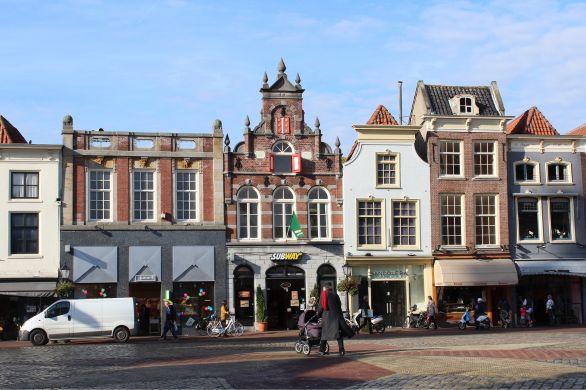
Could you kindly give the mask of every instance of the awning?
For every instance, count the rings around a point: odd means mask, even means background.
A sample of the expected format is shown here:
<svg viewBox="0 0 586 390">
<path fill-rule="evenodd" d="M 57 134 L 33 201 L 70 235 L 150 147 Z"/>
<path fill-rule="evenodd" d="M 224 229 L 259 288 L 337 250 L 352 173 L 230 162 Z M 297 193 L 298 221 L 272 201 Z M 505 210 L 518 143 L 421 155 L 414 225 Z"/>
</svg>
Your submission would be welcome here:
<svg viewBox="0 0 586 390">
<path fill-rule="evenodd" d="M 511 260 L 505 259 L 479 260 L 481 259 L 468 259 L 464 260 L 436 260 L 434 266 L 435 286 L 487 286 L 510 285 L 516 285 L 518 281 L 517 271 L 514 264 Z"/>
<path fill-rule="evenodd" d="M 565 275 L 586 277 L 586 260 L 553 260 L 545 261 L 542 260 L 538 261 L 516 261 L 516 263 L 522 276 L 527 275 Z"/>
<path fill-rule="evenodd" d="M 24 281 L 20 282 L 0 282 L 0 295 L 7 295 L 27 297 L 50 297 L 54 296 L 54 291 L 56 287 L 56 281 Z"/>
<path fill-rule="evenodd" d="M 157 246 L 131 246 L 129 249 L 129 281 L 134 282 L 150 282 L 161 281 L 161 247 Z"/>
<path fill-rule="evenodd" d="M 173 281 L 179 282 L 215 281 L 215 259 L 213 246 L 173 246 Z"/>
<path fill-rule="evenodd" d="M 118 254 L 117 247 L 73 247 L 73 281 L 76 283 L 117 283 L 118 269 Z"/>
</svg>

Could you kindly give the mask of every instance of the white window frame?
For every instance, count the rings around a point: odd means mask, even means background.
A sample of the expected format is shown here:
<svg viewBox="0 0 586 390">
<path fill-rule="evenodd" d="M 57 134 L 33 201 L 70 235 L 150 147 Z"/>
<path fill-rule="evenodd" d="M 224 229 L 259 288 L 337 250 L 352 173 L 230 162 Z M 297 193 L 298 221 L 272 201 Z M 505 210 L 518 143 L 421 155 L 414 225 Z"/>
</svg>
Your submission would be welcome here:
<svg viewBox="0 0 586 390">
<path fill-rule="evenodd" d="M 386 225 L 387 227 L 386 219 L 386 210 L 385 199 L 381 198 L 356 198 L 356 246 L 357 250 L 385 250 L 387 247 L 387 234 Z M 360 244 L 360 214 L 359 206 L 360 202 L 377 202 L 381 204 L 381 244 Z"/>
<path fill-rule="evenodd" d="M 158 222 L 158 178 L 157 171 L 153 169 L 134 169 L 130 171 L 131 189 L 131 205 L 130 209 L 131 213 L 131 220 L 136 223 L 147 223 Z M 153 219 L 134 219 L 135 212 L 135 202 L 134 174 L 140 172 L 149 172 L 153 174 Z"/>
<path fill-rule="evenodd" d="M 499 206 L 500 206 L 498 194 L 475 194 L 473 207 L 474 207 L 474 242 L 476 248 L 495 248 L 500 246 L 500 235 Z M 478 244 L 477 242 L 476 233 L 477 223 L 476 219 L 478 215 L 476 211 L 476 203 L 478 197 L 489 196 L 494 198 L 495 208 L 495 212 L 494 216 L 495 220 L 495 244 Z"/>
<path fill-rule="evenodd" d="M 324 187 L 312 187 L 308 193 L 308 205 L 307 209 L 308 217 L 308 232 L 309 238 L 313 241 L 330 241 L 332 236 L 331 232 L 332 228 L 331 223 L 331 196 L 328 190 Z M 311 213 L 310 206 L 312 204 L 326 204 L 326 219 L 327 227 L 326 231 L 327 237 L 312 237 Z M 321 189 L 327 194 L 327 199 L 309 199 L 311 192 L 317 191 Z M 319 215 L 319 209 L 318 211 L 318 217 Z M 318 226 L 318 230 L 321 228 Z M 319 216 L 318 219 L 319 222 Z"/>
<path fill-rule="evenodd" d="M 200 221 L 200 198 L 201 194 L 200 187 L 201 180 L 200 179 L 200 173 L 198 170 L 190 169 L 176 169 L 173 176 L 174 176 L 173 185 L 174 210 L 175 220 L 182 222 L 196 222 Z M 178 191 L 177 186 L 177 177 L 178 173 L 195 173 L 195 184 L 196 188 L 195 193 L 195 219 L 183 219 L 179 218 L 178 202 L 177 195 Z M 188 192 L 193 192 L 191 191 L 185 191 Z"/>
<path fill-rule="evenodd" d="M 466 248 L 466 212 L 465 195 L 456 193 L 441 193 L 440 196 L 439 212 L 440 216 L 440 236 L 441 244 L 440 244 L 442 248 Z M 444 216 L 449 217 L 456 217 L 456 214 L 443 214 L 442 209 L 442 197 L 449 196 L 458 197 L 460 200 L 460 204 L 461 214 L 459 215 L 460 219 L 461 227 L 461 244 L 443 244 L 443 220 Z"/>
<path fill-rule="evenodd" d="M 420 237 L 420 199 L 404 198 L 397 198 L 395 199 L 391 199 L 390 216 L 390 230 L 391 248 L 394 250 L 416 250 L 420 249 L 421 242 Z M 394 213 L 394 205 L 397 203 L 415 203 L 415 245 L 403 245 L 395 242 L 394 227 L 395 222 Z"/>
<path fill-rule="evenodd" d="M 558 160 L 553 161 L 545 162 L 545 173 L 546 183 L 549 185 L 569 185 L 573 184 L 572 165 L 570 162 Z M 567 180 L 563 181 L 555 180 L 550 180 L 549 175 L 549 166 L 555 164 L 566 166 Z"/>
<path fill-rule="evenodd" d="M 530 196 L 529 194 L 526 196 L 519 196 L 515 198 L 515 209 L 516 229 L 517 243 L 528 243 L 535 244 L 544 243 L 543 224 L 542 203 L 540 197 L 536 196 Z M 538 230 L 539 238 L 535 239 L 525 239 L 521 238 L 520 230 L 519 215 L 520 210 L 519 205 L 519 200 L 523 198 L 531 198 L 537 200 L 537 210 Z"/>
<path fill-rule="evenodd" d="M 400 161 L 400 153 L 392 152 L 380 152 L 376 154 L 375 164 L 376 180 L 376 188 L 401 188 Z M 379 157 L 394 157 L 394 163 L 387 161 L 382 163 L 390 166 L 394 164 L 395 178 L 395 183 L 391 184 L 379 184 Z"/>
<path fill-rule="evenodd" d="M 438 160 L 439 170 L 438 170 L 440 178 L 463 178 L 465 174 L 464 169 L 465 165 L 464 156 L 464 144 L 462 140 L 443 139 L 438 141 L 438 148 L 439 158 Z M 460 164 L 459 163 L 460 169 L 460 174 L 441 174 L 442 168 L 442 153 L 441 149 L 442 143 L 454 143 L 459 145 L 459 151 L 457 154 L 459 156 Z M 455 155 L 457 153 L 447 152 L 446 155 Z"/>
<path fill-rule="evenodd" d="M 499 157 L 498 152 L 498 145 L 496 141 L 488 140 L 477 140 L 472 143 L 472 173 L 475 178 L 499 178 L 498 166 L 497 162 Z M 476 163 L 475 159 L 477 155 L 493 155 L 492 168 L 493 174 L 476 174 Z M 493 153 L 487 153 L 483 152 L 477 153 L 475 150 L 478 144 L 493 144 Z"/>
<path fill-rule="evenodd" d="M 517 161 L 513 163 L 513 172 L 512 172 L 514 180 L 514 185 L 536 185 L 541 183 L 540 178 L 540 165 L 538 162 L 521 160 L 522 161 Z M 518 180 L 516 173 L 517 167 L 517 166 L 521 165 L 532 165 L 534 168 L 534 180 L 531 181 L 527 180 Z"/>
<path fill-rule="evenodd" d="M 273 172 L 276 174 L 281 174 L 290 175 L 294 174 L 293 171 L 293 164 L 292 157 L 295 153 L 295 149 L 291 143 L 283 140 L 279 140 L 272 146 L 271 151 L 273 158 Z M 277 162 L 276 160 L 278 156 L 288 156 L 290 162 L 291 168 L 289 172 L 283 172 L 277 170 Z M 282 144 L 287 145 L 291 150 L 290 152 L 286 152 L 280 151 L 275 152 L 275 149 Z"/>
<path fill-rule="evenodd" d="M 258 241 L 262 239 L 262 211 L 261 194 L 255 187 L 251 186 L 243 186 L 239 188 L 236 197 L 236 210 L 237 222 L 236 231 L 238 240 L 243 241 Z M 248 233 L 248 237 L 242 238 L 240 235 L 241 220 L 240 207 L 240 203 L 244 203 L 248 205 L 253 204 L 257 204 L 257 221 L 258 237 L 250 238 L 250 217 L 250 208 L 251 207 L 247 206 L 247 218 L 246 229 Z M 251 201 L 241 202 L 239 195 L 240 192 L 246 188 L 252 189 L 257 195 L 257 201 Z"/>
<path fill-rule="evenodd" d="M 115 192 L 114 187 L 115 182 L 114 177 L 114 169 L 88 169 L 86 176 L 86 220 L 89 222 L 112 222 L 114 219 L 114 196 Z M 110 207 L 109 212 L 110 218 L 106 219 L 91 219 L 91 208 L 90 204 L 91 200 L 91 187 L 90 189 L 91 181 L 91 172 L 110 172 Z"/>
<path fill-rule="evenodd" d="M 460 96 L 458 99 L 458 104 L 459 108 L 458 110 L 460 114 L 464 114 L 464 115 L 473 113 L 474 98 L 471 96 Z M 469 100 L 470 105 L 466 104 L 466 99 Z M 464 112 L 462 109 L 464 106 Z"/>
<path fill-rule="evenodd" d="M 272 212 L 273 240 L 278 241 L 297 240 L 296 235 L 291 231 L 287 232 L 288 227 L 285 221 L 286 219 L 285 217 L 283 220 L 285 232 L 285 237 L 276 237 L 275 230 L 275 204 L 292 204 L 292 213 L 297 214 L 296 206 L 297 202 L 297 198 L 295 192 L 291 187 L 287 186 L 278 186 L 273 192 L 273 196 L 271 208 L 272 208 Z M 275 200 L 274 196 L 277 190 L 282 189 L 280 188 L 284 188 L 290 191 L 293 195 L 293 200 L 286 200 L 278 199 L 280 200 Z M 288 236 L 291 235 L 291 237 Z"/>
<path fill-rule="evenodd" d="M 574 197 L 561 195 L 559 196 L 554 196 L 548 197 L 548 219 L 549 241 L 552 244 L 559 244 L 576 243 L 576 228 L 575 223 L 576 219 L 574 209 Z M 569 200 L 570 210 L 570 224 L 572 231 L 572 238 L 568 240 L 560 240 L 562 239 L 553 240 L 552 228 L 551 207 L 551 202 L 552 198 L 565 198 Z"/>
</svg>

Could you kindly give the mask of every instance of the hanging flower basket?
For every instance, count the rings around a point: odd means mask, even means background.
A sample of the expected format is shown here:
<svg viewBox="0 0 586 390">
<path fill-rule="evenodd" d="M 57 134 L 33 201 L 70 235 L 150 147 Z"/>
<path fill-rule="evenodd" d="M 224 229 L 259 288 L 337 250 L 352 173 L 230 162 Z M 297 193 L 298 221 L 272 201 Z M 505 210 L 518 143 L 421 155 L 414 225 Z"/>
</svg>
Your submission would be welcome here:
<svg viewBox="0 0 586 390">
<path fill-rule="evenodd" d="M 54 291 L 58 298 L 66 298 L 70 297 L 74 290 L 74 286 L 71 282 L 67 281 L 62 281 L 58 282 Z"/>
</svg>

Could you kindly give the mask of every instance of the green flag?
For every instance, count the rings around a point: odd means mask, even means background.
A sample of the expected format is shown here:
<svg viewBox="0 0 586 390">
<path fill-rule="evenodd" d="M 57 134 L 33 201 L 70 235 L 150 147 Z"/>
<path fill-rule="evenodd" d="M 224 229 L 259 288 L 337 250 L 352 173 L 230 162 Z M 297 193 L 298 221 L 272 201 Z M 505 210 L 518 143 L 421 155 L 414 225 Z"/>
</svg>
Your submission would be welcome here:
<svg viewBox="0 0 586 390">
<path fill-rule="evenodd" d="M 292 215 L 290 221 L 289 230 L 292 231 L 296 238 L 303 238 L 304 236 L 303 230 L 302 230 L 295 212 L 294 211 Z"/>
</svg>

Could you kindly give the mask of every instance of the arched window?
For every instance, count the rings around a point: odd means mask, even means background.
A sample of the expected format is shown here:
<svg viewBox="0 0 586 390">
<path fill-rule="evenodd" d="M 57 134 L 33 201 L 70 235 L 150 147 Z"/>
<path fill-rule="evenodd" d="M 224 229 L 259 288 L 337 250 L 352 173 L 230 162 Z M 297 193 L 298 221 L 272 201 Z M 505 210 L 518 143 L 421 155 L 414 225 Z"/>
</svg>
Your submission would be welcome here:
<svg viewBox="0 0 586 390">
<path fill-rule="evenodd" d="M 273 167 L 273 172 L 280 173 L 292 173 L 292 157 L 295 151 L 290 143 L 283 141 L 279 141 L 274 145 L 272 149 Z"/>
<path fill-rule="evenodd" d="M 535 162 L 531 162 L 527 160 L 522 161 L 514 163 L 514 178 L 516 184 L 523 184 L 530 183 L 532 184 L 539 183 L 539 164 Z"/>
<path fill-rule="evenodd" d="M 239 239 L 256 239 L 260 238 L 259 229 L 259 194 L 253 187 L 249 186 L 240 189 L 237 196 L 238 202 L 238 235 Z"/>
<path fill-rule="evenodd" d="M 326 239 L 330 238 L 330 206 L 329 193 L 323 188 L 318 187 L 311 189 L 308 195 L 308 201 L 310 232 L 310 238 L 315 239 Z"/>
<path fill-rule="evenodd" d="M 547 178 L 548 183 L 572 183 L 572 179 L 571 164 L 566 162 L 562 162 L 561 159 L 557 159 L 553 162 L 546 163 L 547 171 L 546 169 Z"/>
<path fill-rule="evenodd" d="M 293 233 L 289 227 L 291 218 L 295 204 L 295 199 L 293 191 L 287 187 L 279 187 L 274 191 L 273 198 L 273 235 L 275 239 L 285 239 L 294 237 Z"/>
</svg>

